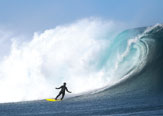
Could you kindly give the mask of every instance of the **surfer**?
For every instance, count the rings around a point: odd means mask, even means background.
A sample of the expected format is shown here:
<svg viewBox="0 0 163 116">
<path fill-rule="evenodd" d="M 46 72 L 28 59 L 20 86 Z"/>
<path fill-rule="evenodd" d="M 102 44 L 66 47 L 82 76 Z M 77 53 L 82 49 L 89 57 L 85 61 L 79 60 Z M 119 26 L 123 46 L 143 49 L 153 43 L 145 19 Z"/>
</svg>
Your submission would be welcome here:
<svg viewBox="0 0 163 116">
<path fill-rule="evenodd" d="M 66 91 L 70 93 L 72 93 L 67 89 L 65 81 L 62 86 L 58 88 L 55 89 L 61 89 L 61 90 L 58 95 L 57 95 L 55 99 L 57 100 L 58 97 L 62 94 L 61 100 L 64 98 L 65 92 Z"/>
</svg>

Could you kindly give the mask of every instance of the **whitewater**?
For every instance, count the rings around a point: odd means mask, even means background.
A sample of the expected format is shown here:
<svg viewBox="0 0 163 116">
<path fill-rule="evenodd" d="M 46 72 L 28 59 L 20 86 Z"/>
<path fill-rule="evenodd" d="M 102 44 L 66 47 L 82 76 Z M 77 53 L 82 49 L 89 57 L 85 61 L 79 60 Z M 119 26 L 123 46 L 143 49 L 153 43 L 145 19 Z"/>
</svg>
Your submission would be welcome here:
<svg viewBox="0 0 163 116">
<path fill-rule="evenodd" d="M 69 87 L 74 94 L 76 94 L 100 88 L 112 83 L 112 81 L 117 80 L 115 74 L 116 72 L 112 70 L 110 64 L 114 65 L 114 61 L 106 61 L 110 59 L 107 58 L 109 53 L 106 53 L 110 46 L 114 36 L 120 31 L 113 22 L 106 22 L 98 20 L 92 19 L 84 19 L 68 25 L 58 26 L 53 29 L 48 29 L 41 33 L 35 33 L 33 38 L 29 41 L 21 42 L 19 38 L 14 38 L 11 43 L 10 48 L 9 54 L 2 56 L 2 60 L 0 62 L 0 91 L 1 95 L 0 98 L 0 102 L 12 102 L 30 100 L 34 100 L 52 97 L 57 94 L 54 88 L 61 85 L 63 82 L 67 82 Z M 118 55 L 118 53 L 115 54 Z"/>
</svg>

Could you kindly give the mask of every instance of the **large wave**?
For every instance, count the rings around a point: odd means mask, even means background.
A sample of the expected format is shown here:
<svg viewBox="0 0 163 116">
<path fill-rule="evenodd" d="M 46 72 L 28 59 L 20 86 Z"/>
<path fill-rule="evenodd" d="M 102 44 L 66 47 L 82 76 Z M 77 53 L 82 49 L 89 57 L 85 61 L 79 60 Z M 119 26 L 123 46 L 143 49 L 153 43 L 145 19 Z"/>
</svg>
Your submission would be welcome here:
<svg viewBox="0 0 163 116">
<path fill-rule="evenodd" d="M 132 36 L 129 34 L 123 33 L 117 36 L 117 35 L 122 29 L 119 24 L 109 21 L 103 21 L 95 19 L 84 19 L 69 25 L 58 26 L 53 29 L 46 30 L 42 33 L 35 33 L 33 38 L 31 41 L 21 42 L 21 43 L 16 39 L 12 40 L 12 45 L 10 50 L 9 55 L 3 56 L 3 58 L 0 62 L 0 102 L 12 102 L 28 100 L 34 100 L 52 97 L 55 97 L 58 91 L 55 90 L 55 87 L 60 86 L 63 82 L 67 82 L 69 89 L 75 94 L 76 94 L 114 85 L 116 83 L 142 70 L 145 65 L 149 55 L 149 45 L 153 42 L 141 38 L 156 27 L 159 26 L 150 27 L 141 32 L 141 33 L 135 30 L 131 32 Z M 127 39 L 126 36 L 130 36 Z"/>
</svg>

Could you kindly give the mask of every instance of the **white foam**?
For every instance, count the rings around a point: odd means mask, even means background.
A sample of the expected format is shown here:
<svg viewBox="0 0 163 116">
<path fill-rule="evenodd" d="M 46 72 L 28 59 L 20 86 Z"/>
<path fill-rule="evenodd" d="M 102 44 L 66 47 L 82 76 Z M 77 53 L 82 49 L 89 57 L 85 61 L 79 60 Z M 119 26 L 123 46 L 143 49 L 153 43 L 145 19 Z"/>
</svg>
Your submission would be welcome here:
<svg viewBox="0 0 163 116">
<path fill-rule="evenodd" d="M 42 33 L 35 33 L 33 39 L 28 42 L 19 42 L 17 38 L 14 39 L 12 45 L 10 53 L 8 56 L 4 56 L 0 63 L 0 102 L 12 102 L 28 100 L 33 100 L 47 98 L 57 96 L 58 91 L 54 88 L 60 86 L 63 82 L 67 82 L 68 89 L 74 93 L 79 93 L 102 87 L 108 83 L 105 78 L 105 71 L 98 69 L 97 63 L 101 60 L 100 55 L 105 49 L 118 31 L 115 31 L 116 27 L 114 23 L 110 21 L 102 21 L 98 19 L 83 19 L 72 24 L 63 26 L 59 26 L 53 29 L 46 30 Z"/>
</svg>

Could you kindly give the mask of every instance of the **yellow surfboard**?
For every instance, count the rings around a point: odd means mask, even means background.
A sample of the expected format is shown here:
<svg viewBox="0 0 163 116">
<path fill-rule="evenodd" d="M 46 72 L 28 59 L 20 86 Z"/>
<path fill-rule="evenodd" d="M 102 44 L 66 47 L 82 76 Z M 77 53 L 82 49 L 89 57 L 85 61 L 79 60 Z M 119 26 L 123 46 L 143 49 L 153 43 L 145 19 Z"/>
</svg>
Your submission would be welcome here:
<svg viewBox="0 0 163 116">
<path fill-rule="evenodd" d="M 53 98 L 49 99 L 45 99 L 48 101 L 53 102 L 57 101 L 61 101 L 62 100 L 58 99 L 57 100 Z"/>
</svg>

